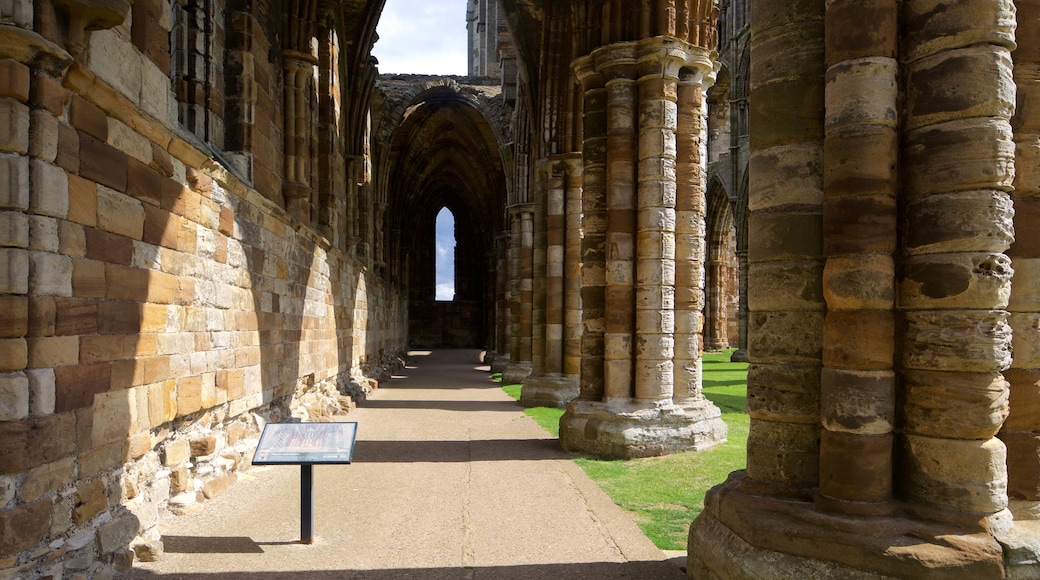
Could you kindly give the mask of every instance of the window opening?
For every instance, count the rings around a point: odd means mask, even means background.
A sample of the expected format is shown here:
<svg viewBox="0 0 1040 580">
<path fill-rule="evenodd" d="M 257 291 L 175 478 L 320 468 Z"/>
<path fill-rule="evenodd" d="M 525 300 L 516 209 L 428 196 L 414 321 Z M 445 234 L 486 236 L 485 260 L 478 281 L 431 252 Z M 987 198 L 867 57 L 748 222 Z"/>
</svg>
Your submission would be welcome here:
<svg viewBox="0 0 1040 580">
<path fill-rule="evenodd" d="M 456 244 L 455 221 L 454 214 L 445 206 L 437 215 L 435 239 L 436 251 L 436 262 L 435 273 L 436 287 L 435 300 L 440 301 L 453 301 L 455 297 L 455 282 Z"/>
</svg>

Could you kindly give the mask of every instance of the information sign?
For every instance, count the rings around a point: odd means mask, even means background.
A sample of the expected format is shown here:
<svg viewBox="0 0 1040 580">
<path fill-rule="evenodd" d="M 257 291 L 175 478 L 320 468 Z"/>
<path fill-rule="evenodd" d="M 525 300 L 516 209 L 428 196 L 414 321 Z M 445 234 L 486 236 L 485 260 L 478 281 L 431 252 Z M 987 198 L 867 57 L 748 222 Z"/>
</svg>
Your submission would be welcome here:
<svg viewBox="0 0 1040 580">
<path fill-rule="evenodd" d="M 329 422 L 327 423 L 269 423 L 265 427 L 252 461 L 254 465 L 296 464 L 351 464 L 357 428 L 357 422 Z"/>
<path fill-rule="evenodd" d="M 269 423 L 265 426 L 252 461 L 253 465 L 276 465 L 299 464 L 301 472 L 301 491 L 300 495 L 301 517 L 301 541 L 308 544 L 313 542 L 313 464 L 349 464 L 352 460 L 357 429 L 357 422 L 299 423 Z"/>
</svg>

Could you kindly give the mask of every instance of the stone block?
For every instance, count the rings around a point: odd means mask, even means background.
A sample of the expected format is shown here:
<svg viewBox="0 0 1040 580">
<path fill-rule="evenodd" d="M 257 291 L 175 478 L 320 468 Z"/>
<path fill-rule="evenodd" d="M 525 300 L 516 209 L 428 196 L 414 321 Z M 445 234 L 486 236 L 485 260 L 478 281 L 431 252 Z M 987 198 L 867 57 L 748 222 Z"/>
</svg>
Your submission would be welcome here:
<svg viewBox="0 0 1040 580">
<path fill-rule="evenodd" d="M 754 192 L 749 201 L 749 210 L 756 211 L 791 205 L 814 204 L 822 203 L 823 182 L 821 177 L 823 165 L 823 148 L 820 142 L 809 142 L 783 145 L 753 152 L 750 159 L 750 168 L 758 177 L 752 185 Z"/>
<path fill-rule="evenodd" d="M 128 158 L 126 154 L 88 135 L 81 133 L 79 154 L 80 164 L 80 175 L 122 193 L 126 190 L 128 171 Z"/>
<path fill-rule="evenodd" d="M 127 441 L 120 441 L 84 452 L 79 457 L 79 477 L 84 478 L 90 478 L 106 473 L 124 466 L 128 458 Z"/>
<path fill-rule="evenodd" d="M 153 443 L 151 434 L 147 431 L 143 431 L 131 435 L 128 440 L 128 456 L 132 459 L 140 459 L 153 448 Z M 147 426 L 142 426 L 142 428 L 147 428 Z"/>
<path fill-rule="evenodd" d="M 69 111 L 69 117 L 71 125 L 78 130 L 103 142 L 108 140 L 108 122 L 106 114 L 97 106 L 78 95 L 73 95 Z"/>
<path fill-rule="evenodd" d="M 135 334 L 139 332 L 141 319 L 141 304 L 130 302 L 103 301 L 98 304 L 98 332 L 102 334 Z"/>
<path fill-rule="evenodd" d="M 73 274 L 72 278 L 73 296 L 81 298 L 104 298 L 107 292 L 106 268 L 104 263 L 96 260 L 80 259 L 73 259 Z"/>
<path fill-rule="evenodd" d="M 905 343 L 903 364 L 906 369 L 977 372 L 997 371 L 1009 368 L 1011 363 L 1011 329 L 1007 322 L 1007 314 L 999 310 L 936 310 L 932 311 L 910 311 L 906 313 Z"/>
<path fill-rule="evenodd" d="M 54 161 L 56 165 L 64 169 L 71 174 L 78 174 L 79 170 L 79 133 L 72 127 L 64 123 L 60 123 L 58 129 L 58 139 L 56 155 Z"/>
<path fill-rule="evenodd" d="M 893 452 L 893 437 L 891 433 L 872 435 L 859 435 L 822 429 L 821 433 L 820 450 L 820 492 L 825 496 L 846 501 L 865 502 L 880 502 L 890 500 L 892 495 Z"/>
<path fill-rule="evenodd" d="M 55 309 L 53 334 L 58 336 L 81 335 L 91 335 L 96 333 L 98 329 L 98 302 L 94 300 L 70 298 L 60 298 L 53 301 Z"/>
<path fill-rule="evenodd" d="M 137 417 L 136 389 L 130 388 L 109 391 L 96 393 L 93 400 L 94 418 L 91 440 L 93 447 L 98 447 L 108 444 L 126 440 L 130 434 L 135 432 Z"/>
<path fill-rule="evenodd" d="M 70 257 L 52 253 L 34 251 L 29 253 L 30 265 L 29 287 L 34 294 L 72 297 L 72 261 Z"/>
<path fill-rule="evenodd" d="M 22 296 L 0 296 L 0 338 L 8 338 L 25 336 L 28 332 L 29 306 L 29 301 L 28 297 Z"/>
<path fill-rule="evenodd" d="M 102 30 L 94 32 L 88 48 L 89 54 L 89 61 L 98 77 L 111 85 L 134 104 L 139 102 L 142 88 L 141 79 L 142 59 L 140 54 L 126 36 L 115 30 Z"/>
<path fill-rule="evenodd" d="M 97 226 L 97 185 L 93 182 L 74 175 L 69 175 L 69 201 L 68 220 L 89 227 Z"/>
<path fill-rule="evenodd" d="M 1008 494 L 1011 499 L 1026 501 L 1040 501 L 1040 453 L 1040 435 L 1031 431 L 1011 431 L 1006 429 L 1001 432 L 1001 440 L 1006 444 L 1009 481 L 1008 482 Z"/>
<path fill-rule="evenodd" d="M 165 177 L 158 171 L 149 166 L 146 162 L 142 162 L 131 158 L 128 162 L 127 194 L 147 203 L 157 206 L 161 203 Z"/>
<path fill-rule="evenodd" d="M 55 253 L 59 251 L 60 245 L 59 221 L 54 218 L 44 216 L 21 214 L 26 216 L 29 233 L 29 241 L 28 248 L 34 250 Z"/>
<path fill-rule="evenodd" d="M 131 239 L 140 240 L 143 232 L 145 215 L 141 202 L 106 187 L 98 187 L 97 214 L 97 226 L 102 229 Z"/>
<path fill-rule="evenodd" d="M 901 390 L 902 424 L 905 432 L 909 434 L 966 439 L 985 439 L 995 436 L 1009 413 L 1009 384 L 1000 373 L 945 372 L 922 370 L 905 370 Z"/>
<path fill-rule="evenodd" d="M 758 262 L 774 260 L 796 260 L 817 259 L 822 257 L 823 237 L 823 221 L 821 213 L 810 212 L 790 213 L 768 213 L 758 212 L 750 214 L 748 226 L 748 234 L 749 260 L 752 265 Z"/>
<path fill-rule="evenodd" d="M 63 87 L 59 79 L 43 73 L 37 73 L 32 76 L 30 83 L 30 104 L 33 108 L 42 109 L 56 117 L 60 116 L 65 112 L 65 107 L 70 101 L 71 93 Z"/>
<path fill-rule="evenodd" d="M 129 266 L 133 259 L 133 239 L 96 228 L 86 228 L 86 258 L 97 260 L 110 264 Z"/>
<path fill-rule="evenodd" d="M 191 457 L 194 459 L 200 457 L 212 455 L 217 450 L 217 440 L 215 436 L 205 436 L 201 437 L 195 437 L 190 440 Z"/>
<path fill-rule="evenodd" d="M 1036 332 L 1040 327 L 1040 313 L 1012 312 L 1007 320 L 1013 329 L 1012 338 L 1013 365 L 1020 368 L 1040 368 L 1040 336 Z"/>
<path fill-rule="evenodd" d="M 51 368 L 78 364 L 79 342 L 79 336 L 32 337 L 28 342 L 28 363 L 33 368 Z"/>
<path fill-rule="evenodd" d="M 908 63 L 906 69 L 908 91 L 906 95 L 907 125 L 910 129 L 937 124 L 947 120 L 971 117 L 1009 118 L 1015 113 L 1016 89 L 1013 79 L 1011 53 L 1007 50 L 995 50 L 993 46 L 978 45 L 954 50 L 947 50 Z"/>
<path fill-rule="evenodd" d="M 127 512 L 116 516 L 111 520 L 100 527 L 97 533 L 99 550 L 102 555 L 112 554 L 121 549 L 125 549 L 139 532 L 139 519 L 134 514 Z"/>
<path fill-rule="evenodd" d="M 818 310 L 823 302 L 823 290 L 821 281 L 824 264 L 819 260 L 791 260 L 749 264 L 749 274 L 757 280 L 758 284 L 748 287 L 748 307 L 755 310 Z"/>
<path fill-rule="evenodd" d="M 61 460 L 36 467 L 29 471 L 21 488 L 20 495 L 23 502 L 32 502 L 58 491 L 66 484 L 74 479 L 76 465 L 74 458 L 68 457 Z"/>
<path fill-rule="evenodd" d="M 189 471 L 186 466 L 180 466 L 171 470 L 170 483 L 170 493 L 174 495 L 183 493 L 189 489 L 192 485 L 192 479 Z"/>
<path fill-rule="evenodd" d="M 825 366 L 858 370 L 884 370 L 892 368 L 896 346 L 895 313 L 889 310 L 856 310 L 852 311 L 831 311 L 827 313 L 824 325 L 823 363 Z"/>
<path fill-rule="evenodd" d="M 1040 371 L 1033 369 L 1023 369 L 1013 368 L 1004 371 L 1003 376 L 1011 385 L 1009 398 L 1010 414 L 1004 424 L 1004 428 L 1009 430 L 1032 431 L 1037 430 L 1037 419 L 1040 415 Z"/>
<path fill-rule="evenodd" d="M 1007 120 L 995 118 L 981 118 L 969 120 L 959 120 L 927 126 L 907 132 L 903 146 L 906 156 L 900 167 L 907 169 L 903 173 L 906 194 L 910 200 L 953 191 L 1008 191 L 1013 187 L 1015 146 L 1010 125 Z M 986 220 L 977 220 L 980 225 L 987 224 Z"/>
<path fill-rule="evenodd" d="M 902 495 L 909 501 L 941 509 L 977 514 L 992 514 L 1006 508 L 1008 504 L 1007 487 L 1007 457 L 1005 445 L 997 438 L 981 440 L 936 438 L 905 434 L 898 443 L 897 456 L 901 458 L 901 465 L 897 466 L 896 475 L 900 481 L 898 485 Z"/>
<path fill-rule="evenodd" d="M 176 382 L 173 380 L 167 380 L 158 383 L 154 383 L 148 386 L 148 420 L 153 428 L 174 419 L 176 415 L 176 393 L 175 388 Z"/>
<path fill-rule="evenodd" d="M 60 167 L 38 159 L 33 159 L 30 163 L 31 192 L 29 208 L 32 213 L 64 219 L 68 216 L 69 202 L 69 182 L 66 172 Z"/>
<path fill-rule="evenodd" d="M 0 247 L 5 247 L 28 248 L 30 244 L 30 216 L 20 211 L 0 211 Z"/>
<path fill-rule="evenodd" d="M 203 485 L 202 492 L 206 499 L 214 499 L 228 490 L 230 486 L 234 484 L 237 479 L 237 475 L 233 473 L 228 473 L 215 478 L 208 481 Z"/>
<path fill-rule="evenodd" d="M 8 155 L 0 154 L 0 194 L 0 209 L 12 209 L 25 210 L 29 208 L 30 190 L 30 181 L 29 158 L 18 155 Z"/>
<path fill-rule="evenodd" d="M 0 98 L 8 98 L 15 99 L 22 102 L 26 102 L 29 98 L 30 80 L 29 67 L 22 63 L 10 58 L 0 59 Z"/>
<path fill-rule="evenodd" d="M 55 408 L 55 377 L 53 368 L 42 368 L 26 370 L 26 375 L 29 381 L 29 395 L 30 415 L 37 417 L 53 414 Z"/>
<path fill-rule="evenodd" d="M 29 382 L 24 372 L 5 372 L 0 375 L 0 421 L 19 421 L 29 416 Z M 0 340 L 0 351 L 4 346 Z"/>
<path fill-rule="evenodd" d="M 815 424 L 782 423 L 766 421 L 752 421 L 748 441 L 748 475 L 756 481 L 796 487 L 814 487 L 818 486 L 819 468 L 819 426 Z"/>
<path fill-rule="evenodd" d="M 28 152 L 30 120 L 29 107 L 13 99 L 0 99 L 0 152 L 14 153 L 23 155 Z"/>
<path fill-rule="evenodd" d="M 27 294 L 29 287 L 29 252 L 21 249 L 7 248 L 0 248 L 0 293 L 7 294 Z"/>
<path fill-rule="evenodd" d="M 1006 307 L 1011 296 L 1011 280 L 1013 272 L 1010 258 L 1003 254 L 975 254 L 961 253 L 909 257 L 901 270 L 902 278 L 899 282 L 900 306 L 909 309 L 986 309 Z"/>
<path fill-rule="evenodd" d="M 22 472 L 42 464 L 49 463 L 72 455 L 75 450 L 75 416 L 69 412 L 45 417 L 27 419 L 22 421 L 0 422 L 0 474 Z"/>
<path fill-rule="evenodd" d="M 30 126 L 29 155 L 47 162 L 54 162 L 57 157 L 59 134 L 59 119 L 48 111 L 34 110 L 30 112 Z"/>
<path fill-rule="evenodd" d="M 12 556 L 34 547 L 45 538 L 50 526 L 51 501 L 46 500 L 24 504 L 5 509 L 0 509 L 0 557 Z"/>
<path fill-rule="evenodd" d="M 95 395 L 109 390 L 111 383 L 111 363 L 99 363 L 92 365 L 82 365 L 68 366 L 55 368 L 56 410 L 60 412 L 70 411 L 90 407 L 93 403 Z"/>
<path fill-rule="evenodd" d="M 164 466 L 171 467 L 179 465 L 191 457 L 191 447 L 188 439 L 177 439 L 175 440 L 168 440 L 163 447 L 162 454 L 162 461 Z"/>
<path fill-rule="evenodd" d="M 7 338 L 5 339 L 0 339 L 0 372 L 15 371 L 25 369 L 28 361 L 28 346 L 25 338 Z"/>
<path fill-rule="evenodd" d="M 165 66 L 152 66 L 150 62 L 145 62 L 141 69 L 141 76 L 142 90 L 140 106 L 142 111 L 158 119 L 171 119 L 176 101 L 171 88 L 169 70 L 163 70 L 169 67 L 170 59 L 168 55 L 159 64 Z"/>
<path fill-rule="evenodd" d="M 948 253 L 965 253 L 984 255 L 1006 251 L 1015 239 L 1014 218 L 1020 209 L 1028 213 L 1028 204 L 1013 204 L 1008 193 L 996 191 L 971 191 L 936 194 L 917 199 L 906 205 L 905 215 L 912 227 L 906 228 L 904 246 L 909 254 L 925 257 L 929 254 Z"/>
<path fill-rule="evenodd" d="M 59 253 L 75 258 L 84 256 L 86 251 L 86 236 L 84 227 L 73 222 L 62 220 L 59 223 Z"/>
<path fill-rule="evenodd" d="M 28 336 L 53 336 L 55 331 L 56 309 L 56 303 L 54 297 L 40 296 L 30 297 L 29 308 Z"/>
<path fill-rule="evenodd" d="M 106 279 L 115 282 L 108 285 L 106 297 L 111 300 L 116 300 L 136 302 L 143 302 L 148 299 L 149 289 L 149 271 L 136 268 L 132 268 L 111 264 L 106 264 Z"/>
<path fill-rule="evenodd" d="M 143 163 L 147 163 L 151 160 L 152 152 L 152 142 L 117 119 L 108 118 L 108 136 L 107 143 L 116 149 L 127 154 L 130 162 L 134 160 Z"/>
<path fill-rule="evenodd" d="M 752 312 L 749 316 L 749 350 L 755 352 L 757 361 L 786 364 L 820 364 L 822 357 L 823 340 L 824 312 L 802 310 L 796 311 Z"/>
</svg>

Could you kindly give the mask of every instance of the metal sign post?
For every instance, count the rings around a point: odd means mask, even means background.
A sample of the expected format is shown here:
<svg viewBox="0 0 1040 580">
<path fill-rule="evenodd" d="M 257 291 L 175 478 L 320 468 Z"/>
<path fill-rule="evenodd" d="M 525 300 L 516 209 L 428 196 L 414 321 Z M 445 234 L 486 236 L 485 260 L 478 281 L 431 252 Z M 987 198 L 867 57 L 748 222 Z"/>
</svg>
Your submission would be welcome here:
<svg viewBox="0 0 1040 580">
<path fill-rule="evenodd" d="M 300 490 L 301 526 L 301 543 L 313 544 L 313 466 L 319 464 L 349 464 L 352 460 L 357 428 L 357 422 L 331 422 L 327 423 L 270 423 L 265 426 L 252 461 L 252 465 L 276 465 L 299 464 L 301 469 Z"/>
</svg>

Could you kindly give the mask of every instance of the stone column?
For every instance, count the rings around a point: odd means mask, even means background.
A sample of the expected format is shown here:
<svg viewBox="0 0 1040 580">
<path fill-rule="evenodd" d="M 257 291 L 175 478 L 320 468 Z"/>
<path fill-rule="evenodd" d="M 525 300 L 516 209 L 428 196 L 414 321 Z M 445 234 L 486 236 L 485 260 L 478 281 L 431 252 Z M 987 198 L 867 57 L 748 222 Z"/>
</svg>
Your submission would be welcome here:
<svg viewBox="0 0 1040 580">
<path fill-rule="evenodd" d="M 563 283 L 564 287 L 563 340 L 563 357 L 562 366 L 564 383 L 575 385 L 571 399 L 578 395 L 581 364 L 582 317 L 581 276 L 582 218 L 583 214 L 582 203 L 583 187 L 582 154 L 569 154 L 564 157 L 563 162 L 565 166 L 565 229 Z"/>
<path fill-rule="evenodd" d="M 1009 252 L 1014 270 L 1011 296 L 1008 308 L 1013 332 L 1013 366 L 1003 374 L 1010 384 L 1010 414 L 999 435 L 1007 447 L 1010 506 L 1016 520 L 1040 520 L 1040 335 L 1037 331 L 1040 326 L 1040 229 L 1035 227 L 1040 220 L 1040 115 L 1035 109 L 1035 103 L 1040 103 L 1040 0 L 1019 0 L 1016 5 L 1018 15 L 1017 48 L 1013 53 L 1018 109 L 1012 121 L 1016 151 L 1014 194 L 1015 224 L 1015 241 Z M 1033 104 L 1034 110 L 1027 109 L 1026 104 Z"/>
<path fill-rule="evenodd" d="M 870 34 L 858 38 L 840 34 L 829 38 L 826 47 L 827 75 L 824 154 L 824 202 L 823 213 L 824 255 L 823 290 L 828 309 L 824 325 L 823 371 L 821 376 L 820 493 L 816 501 L 823 509 L 856 513 L 880 513 L 892 510 L 893 428 L 895 421 L 895 262 L 893 257 L 897 244 L 897 115 L 892 113 L 898 109 L 897 0 L 876 0 L 872 5 L 876 16 Z M 828 3 L 827 22 L 840 23 L 851 6 L 847 2 Z"/>
<path fill-rule="evenodd" d="M 638 41 L 616 43 L 599 48 L 574 63 L 580 79 L 603 79 L 605 105 L 599 105 L 600 86 L 583 80 L 586 91 L 585 151 L 596 151 L 606 137 L 605 197 L 607 218 L 604 235 L 605 345 L 602 372 L 605 387 L 597 399 L 585 387 L 586 368 L 592 364 L 583 351 L 582 397 L 571 402 L 561 421 L 561 442 L 566 449 L 601 456 L 625 458 L 658 455 L 686 449 L 703 449 L 724 441 L 726 430 L 718 409 L 688 386 L 675 399 L 675 339 L 677 174 L 676 139 L 679 128 L 677 100 L 680 69 L 690 76 L 690 81 L 702 85 L 715 70 L 709 51 L 670 37 L 653 37 Z M 589 234 L 590 171 L 600 171 L 586 156 L 584 205 L 586 240 Z M 686 269 L 702 269 L 703 251 L 699 253 L 685 239 L 683 249 L 693 254 L 678 257 Z M 684 195 L 704 196 L 703 172 L 697 171 L 697 187 L 688 188 L 690 168 L 684 166 Z M 589 127 L 589 114 L 598 114 L 604 107 L 604 127 Z M 692 143 L 684 126 L 684 146 L 699 149 L 700 129 Z M 704 205 L 703 199 L 678 205 L 684 211 Z M 701 102 L 683 102 L 701 115 Z M 703 248 L 703 224 L 699 234 L 699 247 Z M 688 366 L 688 354 L 678 360 Z M 696 232 L 684 227 L 683 234 Z"/>
<path fill-rule="evenodd" d="M 1013 239 L 1013 206 L 1008 192 L 1013 188 L 1015 148 L 1010 125 L 1015 99 L 1011 54 L 1014 43 L 1014 18 L 1001 3 L 970 1 L 943 18 L 924 18 L 934 7 L 924 0 L 914 0 L 904 8 L 910 30 L 901 47 L 907 85 L 904 145 L 905 149 L 902 250 L 905 256 L 896 283 L 904 333 L 902 352 L 900 464 L 896 471 L 901 498 L 922 509 L 992 515 L 1007 509 L 1006 451 L 996 434 L 1007 415 L 1008 385 L 1001 374 L 1011 363 L 1011 330 L 1006 320 L 1012 270 L 1005 252 Z"/>
<path fill-rule="evenodd" d="M 503 374 L 502 384 L 520 384 L 532 371 L 532 328 L 534 255 L 533 254 L 533 234 L 534 208 L 532 204 L 522 204 L 513 208 L 514 216 L 513 240 L 517 248 L 517 255 L 515 259 L 517 277 L 514 319 L 516 350 Z"/>
<path fill-rule="evenodd" d="M 536 235 L 536 247 L 540 241 L 544 244 L 544 266 L 539 266 L 536 252 L 536 281 L 538 273 L 544 273 L 544 281 L 540 287 L 544 290 L 542 299 L 544 306 L 540 316 L 538 291 L 535 296 L 536 320 L 540 317 L 545 320 L 541 327 L 535 324 L 535 341 L 542 350 L 541 358 L 535 348 L 531 374 L 524 380 L 520 403 L 527 407 L 541 406 L 562 407 L 578 394 L 578 373 L 575 367 L 568 374 L 564 368 L 565 346 L 565 271 L 568 267 L 577 274 L 579 266 L 577 262 L 580 239 L 573 235 L 575 246 L 569 259 L 565 252 L 565 244 L 568 233 L 567 212 L 572 211 L 568 206 L 568 196 L 573 203 L 574 193 L 567 188 L 574 185 L 568 177 L 580 158 L 573 155 L 560 155 L 549 158 L 539 172 L 539 199 L 535 205 L 544 210 L 544 234 Z M 572 281 L 572 293 L 577 293 L 577 283 Z M 580 185 L 577 192 L 580 205 Z M 580 329 L 580 317 L 576 325 Z M 572 357 L 578 353 L 572 350 Z"/>
<path fill-rule="evenodd" d="M 703 264 L 706 244 L 706 205 L 701 137 L 705 129 L 702 108 L 704 101 L 703 79 L 696 74 L 687 74 L 679 81 L 677 95 L 676 169 L 676 243 L 675 318 L 674 397 L 676 401 L 693 402 L 700 398 L 702 386 L 701 347 L 706 276 Z"/>
<path fill-rule="evenodd" d="M 808 494 L 818 485 L 819 431 L 819 395 L 825 303 L 822 294 L 822 203 L 823 121 L 820 114 L 824 107 L 824 0 L 791 5 L 783 0 L 758 0 L 752 4 L 753 19 L 751 49 L 761 68 L 752 69 L 750 101 L 751 144 L 748 210 L 748 349 L 751 363 L 748 374 L 748 412 L 751 417 L 746 476 L 764 487 Z"/>
<path fill-rule="evenodd" d="M 504 371 L 510 359 L 510 351 L 509 347 L 511 323 L 511 295 L 510 291 L 511 281 L 511 262 L 509 255 L 510 232 L 501 232 L 496 237 L 496 253 L 497 257 L 495 295 L 496 295 L 494 341 L 491 365 L 491 373 L 500 373 Z"/>
<path fill-rule="evenodd" d="M 306 223 L 310 223 L 312 207 L 310 202 L 312 190 L 310 181 L 311 147 L 311 109 L 310 86 L 314 68 L 318 62 L 313 55 L 287 50 L 283 52 L 284 84 L 284 160 L 283 193 L 285 197 L 286 209 L 290 214 Z"/>
<path fill-rule="evenodd" d="M 749 357 L 747 348 L 748 340 L 748 305 L 747 301 L 748 285 L 748 253 L 746 249 L 738 249 L 737 253 L 738 271 L 738 306 L 737 310 L 738 330 L 738 348 L 731 356 L 731 362 L 749 362 Z"/>
<path fill-rule="evenodd" d="M 607 105 L 605 79 L 597 69 L 591 55 L 575 59 L 573 67 L 583 90 L 582 206 L 583 216 L 583 238 L 581 244 L 581 292 L 582 310 L 581 363 L 579 384 L 581 400 L 599 401 L 604 395 L 604 350 L 606 266 L 604 249 L 607 223 L 606 198 Z"/>
<path fill-rule="evenodd" d="M 710 350 L 720 350 L 729 347 L 727 328 L 726 307 L 725 301 L 727 292 L 725 286 L 726 277 L 725 273 L 727 265 L 717 253 L 716 248 L 712 248 L 708 250 L 708 258 L 705 264 L 705 279 L 712 282 L 706 286 L 704 302 L 706 327 L 705 332 L 705 349 Z"/>
</svg>

